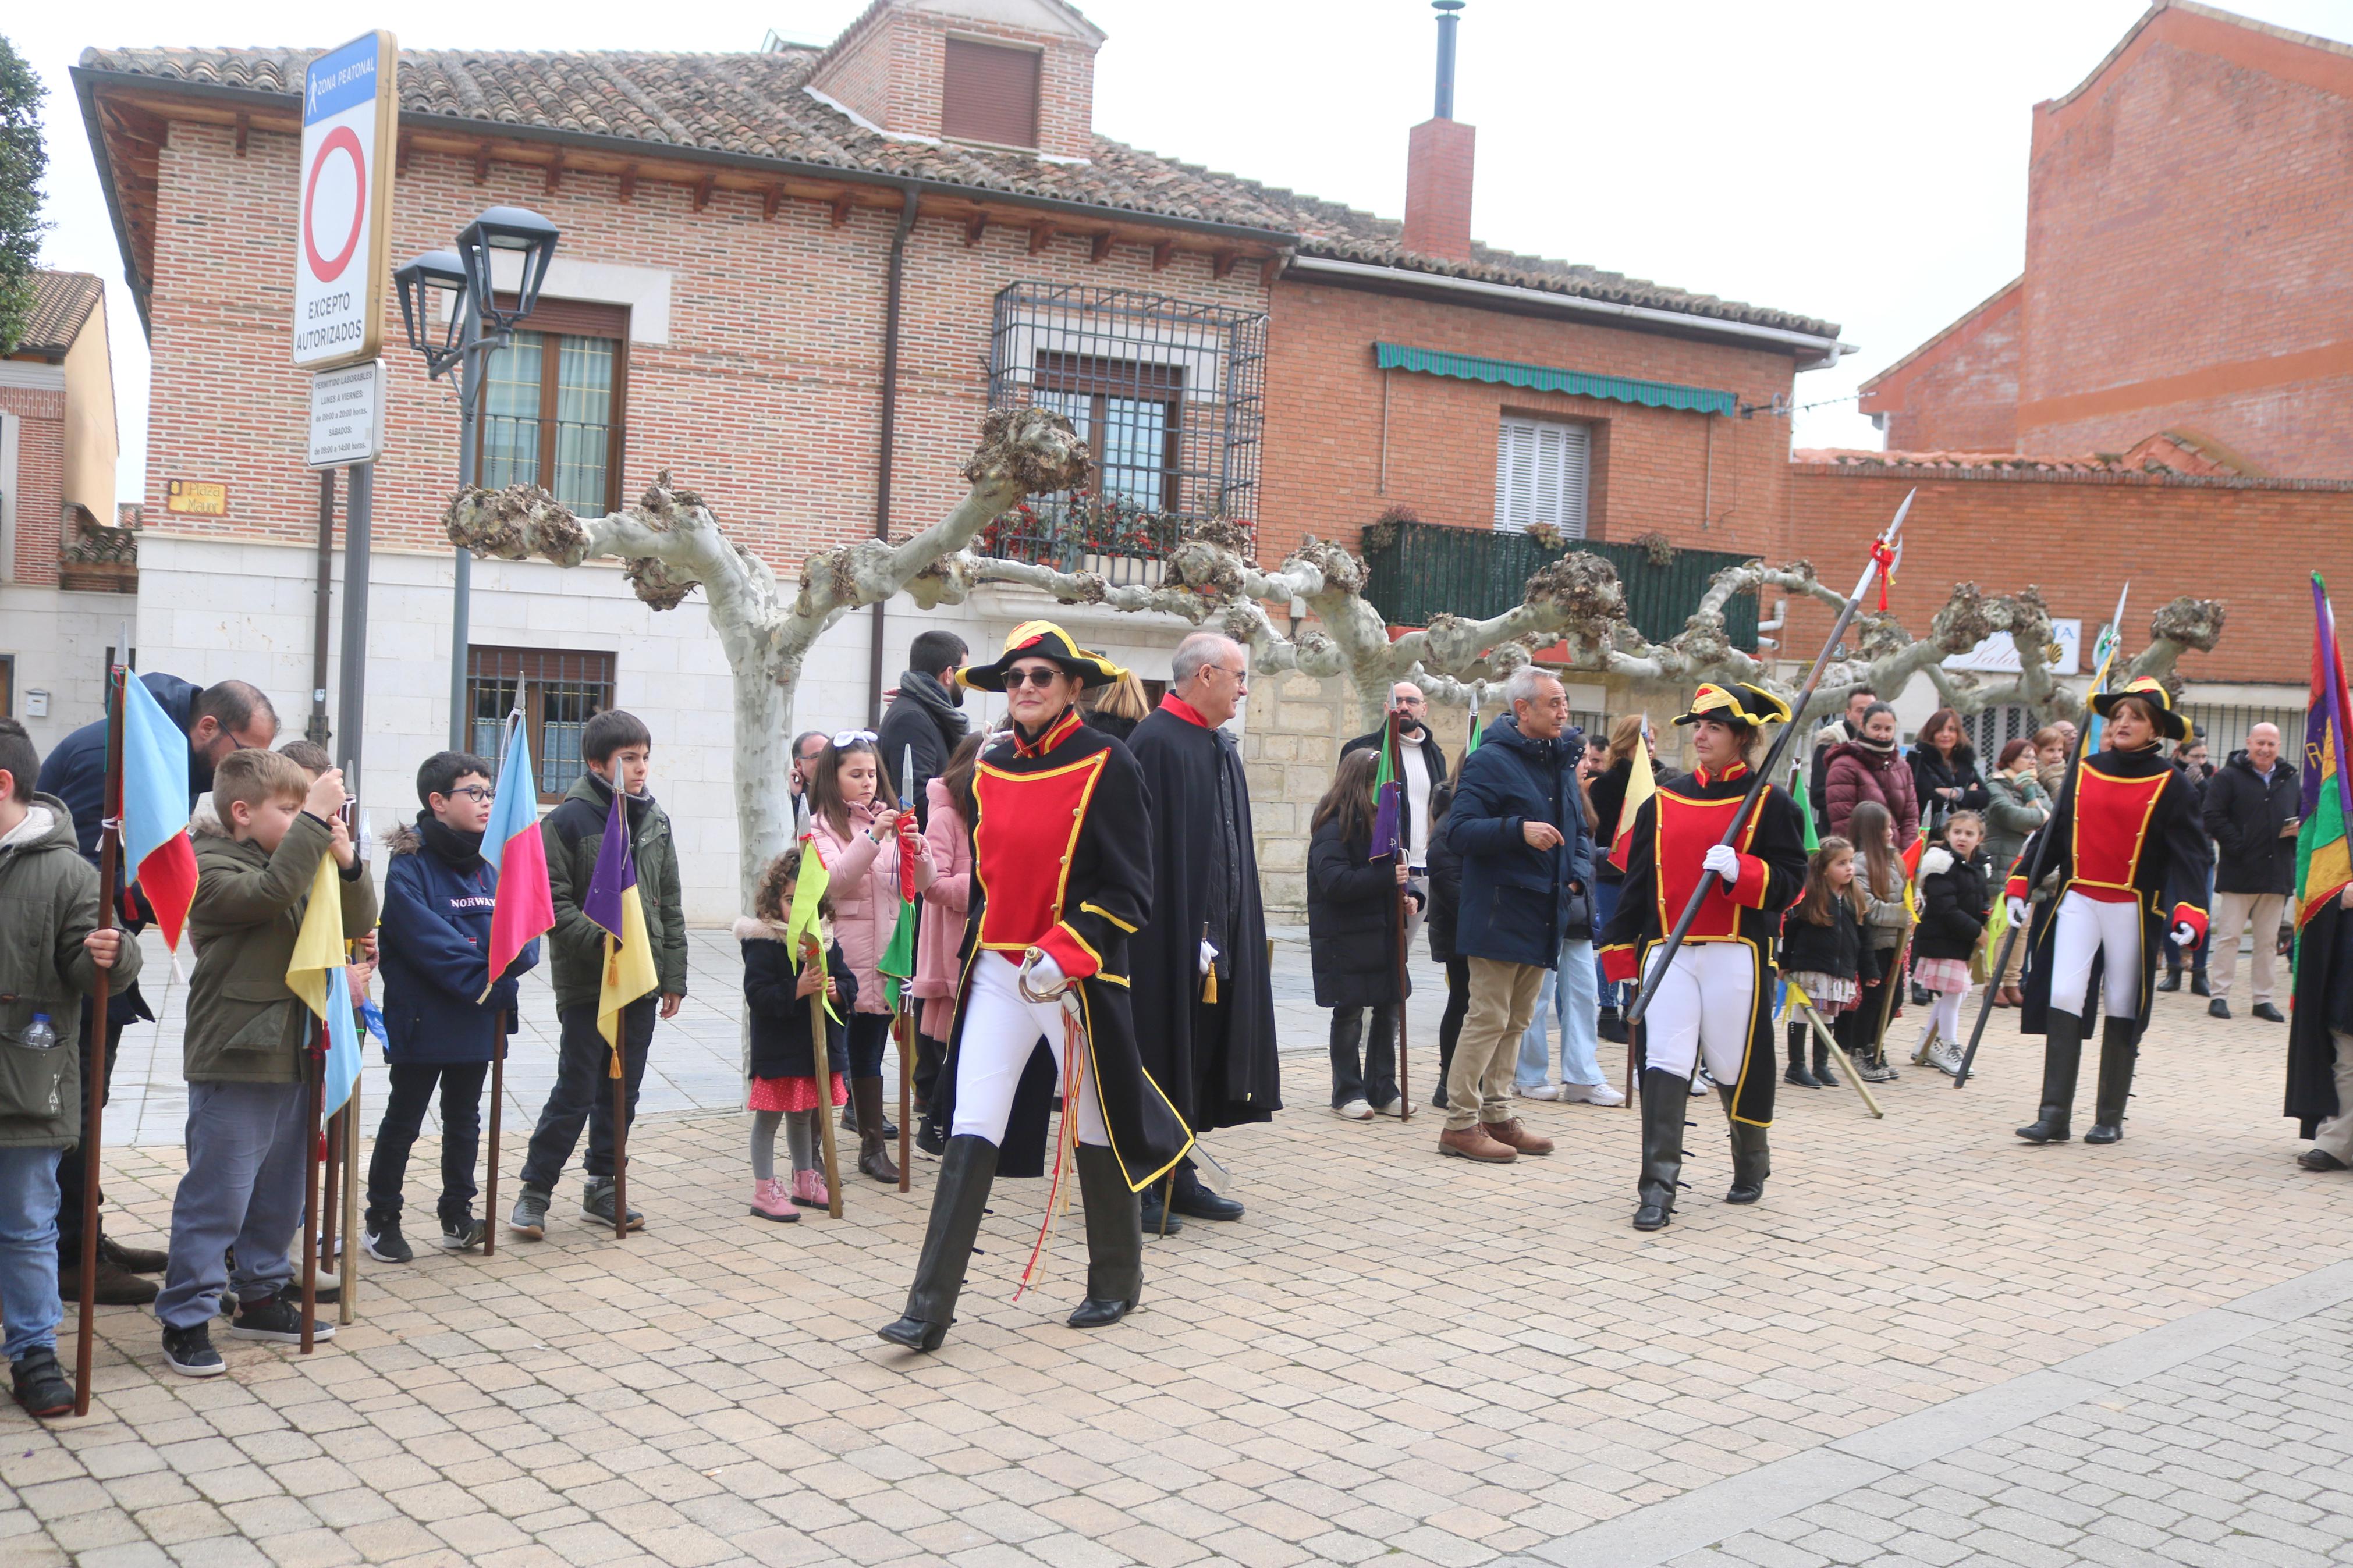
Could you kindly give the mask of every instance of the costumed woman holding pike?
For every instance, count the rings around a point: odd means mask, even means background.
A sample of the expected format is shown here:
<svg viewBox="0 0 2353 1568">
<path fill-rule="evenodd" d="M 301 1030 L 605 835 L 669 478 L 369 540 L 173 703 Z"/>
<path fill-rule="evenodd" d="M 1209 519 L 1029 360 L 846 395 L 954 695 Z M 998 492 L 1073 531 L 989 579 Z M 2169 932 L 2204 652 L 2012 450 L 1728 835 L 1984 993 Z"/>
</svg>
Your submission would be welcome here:
<svg viewBox="0 0 2353 1568">
<path fill-rule="evenodd" d="M 2016 1134 L 2033 1143 L 2066 1142 L 2087 1024 L 2097 1002 L 2105 1004 L 2094 1121 L 2084 1142 L 2103 1144 L 2119 1141 L 2140 1037 L 2149 1018 L 2158 956 L 2168 927 L 2183 950 L 2193 949 L 2205 934 L 2208 847 L 2193 788 L 2165 756 L 2159 742 L 2183 740 L 2190 729 L 2158 680 L 2143 678 L 2089 700 L 2105 725 L 2105 748 L 2075 767 L 2049 821 L 2024 847 L 2005 891 L 2011 924 L 2027 924 L 2030 866 L 2059 871 L 2059 896 L 2031 909 L 2021 1032 L 2047 1038 L 2039 1117 Z"/>
<path fill-rule="evenodd" d="M 1079 648 L 1059 626 L 1037 620 L 1016 626 L 996 663 L 958 672 L 965 687 L 1006 693 L 1013 735 L 982 755 L 975 773 L 974 874 L 958 1005 L 934 1101 L 948 1131 L 929 1225 L 903 1317 L 878 1331 L 884 1340 L 919 1352 L 937 1349 L 946 1334 L 995 1176 L 1041 1173 L 1050 1100 L 1059 1077 L 1065 1122 L 1073 1131 L 1089 1258 L 1087 1297 L 1067 1321 L 1075 1328 L 1108 1326 L 1135 1308 L 1143 1278 L 1139 1190 L 1164 1177 L 1191 1146 L 1191 1133 L 1139 1061 L 1129 1000 L 1128 939 L 1151 913 L 1150 803 L 1141 769 L 1124 746 L 1081 722 L 1074 702 L 1081 689 L 1114 683 L 1124 671 Z M 1041 1043 L 1058 1071 L 1030 1070 Z"/>
<path fill-rule="evenodd" d="M 1729 1122 L 1734 1175 L 1725 1201 L 1736 1205 L 1758 1202 L 1769 1167 L 1767 1139 L 1777 1079 L 1773 1033 L 1775 952 L 1781 915 L 1803 889 L 1807 862 L 1802 813 L 1778 784 L 1753 793 L 1756 746 L 1764 723 L 1789 724 L 1789 706 L 1757 686 L 1703 684 L 1677 724 L 1691 727 L 1696 770 L 1664 781 L 1641 807 L 1630 831 L 1620 901 L 1604 934 L 1603 963 L 1611 982 L 1656 974 L 1634 1035 L 1643 1065 L 1639 1082 L 1643 1148 L 1634 1228 L 1657 1231 L 1672 1218 L 1683 1151 L 1683 1133 L 1693 1071 L 1702 1058 L 1720 1089 Z M 1679 945 L 1667 942 L 1678 911 L 1697 903 Z"/>
</svg>

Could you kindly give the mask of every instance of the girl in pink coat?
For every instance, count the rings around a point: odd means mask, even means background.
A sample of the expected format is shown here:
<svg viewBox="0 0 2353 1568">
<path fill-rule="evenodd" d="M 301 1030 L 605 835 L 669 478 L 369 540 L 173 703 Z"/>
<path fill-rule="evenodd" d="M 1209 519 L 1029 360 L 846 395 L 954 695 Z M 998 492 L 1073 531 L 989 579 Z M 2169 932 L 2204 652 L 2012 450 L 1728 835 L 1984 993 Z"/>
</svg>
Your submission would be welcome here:
<svg viewBox="0 0 2353 1568">
<path fill-rule="evenodd" d="M 828 872 L 836 936 L 859 985 L 849 1037 L 850 1109 L 860 1142 L 860 1172 L 895 1186 L 900 1176 L 885 1141 L 897 1133 L 884 1118 L 881 1060 L 892 1017 L 876 966 L 887 947 L 898 918 L 902 813 L 882 772 L 873 733 L 860 731 L 839 732 L 813 763 L 807 785 L 812 839 Z M 923 837 L 913 835 L 911 816 L 904 841 L 913 848 L 914 886 L 920 892 L 935 877 L 931 852 Z"/>
<path fill-rule="evenodd" d="M 935 875 L 923 894 L 924 905 L 917 942 L 917 968 L 911 993 L 921 1001 L 914 1084 L 915 1105 L 924 1116 L 916 1139 L 917 1146 L 935 1156 L 944 1152 L 944 1137 L 927 1110 L 949 1037 L 961 973 L 960 955 L 966 927 L 972 868 L 972 775 L 986 737 L 974 733 L 960 742 L 943 773 L 926 783 L 926 838 Z"/>
</svg>

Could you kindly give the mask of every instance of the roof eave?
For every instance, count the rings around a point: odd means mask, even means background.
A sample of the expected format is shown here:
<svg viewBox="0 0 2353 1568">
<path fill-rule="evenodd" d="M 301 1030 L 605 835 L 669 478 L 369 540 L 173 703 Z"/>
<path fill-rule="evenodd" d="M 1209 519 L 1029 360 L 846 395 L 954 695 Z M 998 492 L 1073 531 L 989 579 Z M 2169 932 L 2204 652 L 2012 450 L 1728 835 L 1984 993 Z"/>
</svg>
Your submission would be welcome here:
<svg viewBox="0 0 2353 1568">
<path fill-rule="evenodd" d="M 617 157 L 659 158 L 717 167 L 753 170 L 782 177 L 870 185 L 958 201 L 992 203 L 1047 213 L 1125 222 L 1281 250 L 1296 246 L 1299 237 L 1293 232 L 1007 191 L 997 188 L 756 154 L 733 153 L 623 136 L 402 110 L 399 126 L 483 140 L 501 139 L 594 149 Z M 299 96 L 132 72 L 106 71 L 76 66 L 72 72 L 81 95 L 111 210 L 116 210 L 116 197 L 95 116 L 95 91 L 108 87 L 288 113 L 300 102 Z M 119 210 L 115 211 L 118 237 L 128 247 Z M 143 322 L 146 297 L 140 293 Z"/>
<path fill-rule="evenodd" d="M 1451 297 L 1473 296 L 1504 306 L 1605 318 L 1619 325 L 1678 334 L 1732 338 L 1749 347 L 1763 346 L 1799 357 L 1799 370 L 1823 368 L 1857 349 L 1834 337 L 1649 306 L 1637 306 L 1514 285 L 1302 253 L 1292 259 L 1283 276 L 1303 276 L 1350 286 Z"/>
<path fill-rule="evenodd" d="M 152 344 L 151 285 L 140 269 L 126 222 L 104 132 L 98 112 L 96 92 L 101 81 L 117 79 L 117 73 L 93 71 L 78 64 L 68 70 L 79 100 L 96 169 L 123 264 L 124 277 L 137 309 L 143 335 Z"/>
</svg>

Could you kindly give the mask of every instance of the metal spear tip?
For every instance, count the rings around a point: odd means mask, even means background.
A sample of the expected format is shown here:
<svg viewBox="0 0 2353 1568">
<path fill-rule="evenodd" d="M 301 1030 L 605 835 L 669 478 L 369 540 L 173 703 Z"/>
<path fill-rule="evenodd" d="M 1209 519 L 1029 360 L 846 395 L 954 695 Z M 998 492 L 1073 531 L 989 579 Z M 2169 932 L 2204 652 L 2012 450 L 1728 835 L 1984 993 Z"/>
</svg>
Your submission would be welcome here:
<svg viewBox="0 0 2353 1568">
<path fill-rule="evenodd" d="M 1883 542 L 1893 544 L 1898 540 L 1910 508 L 1917 493 L 1916 487 L 1908 492 L 1882 538 Z"/>
</svg>

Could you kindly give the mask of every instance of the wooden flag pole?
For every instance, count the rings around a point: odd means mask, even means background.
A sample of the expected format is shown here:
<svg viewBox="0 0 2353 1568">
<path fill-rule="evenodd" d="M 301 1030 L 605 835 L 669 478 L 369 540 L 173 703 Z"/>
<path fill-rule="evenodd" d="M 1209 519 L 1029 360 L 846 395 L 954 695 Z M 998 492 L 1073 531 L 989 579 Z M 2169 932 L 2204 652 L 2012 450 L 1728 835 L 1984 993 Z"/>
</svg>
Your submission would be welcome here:
<svg viewBox="0 0 2353 1568">
<path fill-rule="evenodd" d="M 826 1024 L 824 987 L 821 984 L 809 998 L 817 1110 L 828 1191 L 828 1216 L 839 1219 L 843 1212 L 842 1187 L 831 1098 L 832 1074 L 830 1070 L 829 1044 Z M 822 973 L 826 957 L 818 943 L 810 938 L 803 957 L 803 963 L 816 963 Z"/>
<path fill-rule="evenodd" d="M 484 1183 L 485 1195 L 485 1234 L 483 1253 L 485 1258 L 495 1257 L 501 1131 L 502 1123 L 503 1068 L 507 1052 L 507 1014 L 501 1010 L 494 1017 L 495 1035 L 491 1079 L 491 1098 Z"/>
<path fill-rule="evenodd" d="M 343 1154 L 346 1127 L 343 1111 L 340 1110 L 325 1118 L 325 1142 L 322 1165 L 323 1191 L 321 1210 L 319 1250 L 322 1266 L 332 1272 L 339 1264 L 335 1249 L 341 1213 Z"/>
<path fill-rule="evenodd" d="M 84 1167 L 79 1278 L 75 1415 L 88 1415 L 91 1397 L 102 1127 L 111 968 L 99 966 L 78 1048 L 85 1050 L 81 1080 L 86 1111 L 79 1153 Z M 100 843 L 98 931 L 115 931 L 116 883 L 120 870 L 122 787 L 125 666 L 111 666 L 106 678 L 107 745 Z M 127 657 L 127 647 L 117 651 Z"/>
<path fill-rule="evenodd" d="M 900 1071 L 898 1162 L 899 1167 L 898 1190 L 903 1194 L 911 1191 L 912 1182 L 911 1136 L 914 1027 L 913 1015 L 905 1009 L 903 1004 L 910 999 L 902 991 L 902 1009 L 899 1016 L 900 1033 L 899 1047 Z"/>
<path fill-rule="evenodd" d="M 1794 1000 L 1789 1005 L 1800 1014 L 1820 1041 L 1849 1083 L 1860 1095 L 1873 1119 L 1883 1119 L 1883 1110 L 1843 1049 L 1838 1044 L 1825 1022 L 1810 1004 Z"/>
<path fill-rule="evenodd" d="M 343 1205 L 342 1228 L 344 1240 L 340 1264 L 339 1323 L 349 1325 L 356 1321 L 361 1186 L 359 1159 L 361 1080 L 355 1077 L 343 1113 L 344 1124 L 343 1150 L 344 1164 Z"/>
<path fill-rule="evenodd" d="M 1409 949 L 1406 884 L 1399 883 L 1394 891 L 1393 918 L 1398 968 L 1397 1055 L 1399 1121 L 1409 1121 L 1413 1109 L 1409 1092 L 1409 1072 L 1408 1052 Z M 1388 716 L 1387 741 L 1399 795 L 1398 805 L 1399 833 L 1395 862 L 1402 868 L 1407 862 L 1407 847 L 1410 835 L 1410 801 L 1406 796 L 1398 712 L 1393 706 Z"/>
<path fill-rule="evenodd" d="M 301 1354 L 310 1355 L 314 1348 L 314 1324 L 321 1214 L 320 1210 L 323 1096 L 323 1067 L 327 1040 L 325 1021 L 318 1020 L 309 1058 L 308 1110 L 306 1127 L 305 1204 L 303 1220 Z"/>
<path fill-rule="evenodd" d="M 626 1078 L 625 1046 L 627 1036 L 626 1016 L 617 1017 L 616 1039 L 614 1044 L 612 1074 L 613 1167 L 616 1238 L 624 1240 L 628 1237 Z"/>
</svg>

